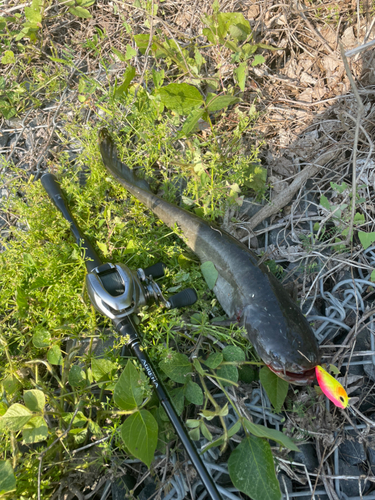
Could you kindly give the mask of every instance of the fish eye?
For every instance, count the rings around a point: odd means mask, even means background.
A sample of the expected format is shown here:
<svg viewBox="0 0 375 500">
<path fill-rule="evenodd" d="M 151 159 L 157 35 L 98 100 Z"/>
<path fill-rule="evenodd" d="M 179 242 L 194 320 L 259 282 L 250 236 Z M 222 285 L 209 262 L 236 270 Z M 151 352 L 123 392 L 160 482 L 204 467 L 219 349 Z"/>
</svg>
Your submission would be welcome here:
<svg viewBox="0 0 375 500">
<path fill-rule="evenodd" d="M 345 401 L 344 397 L 342 396 L 339 397 L 339 398 L 342 403 L 346 402 Z"/>
</svg>

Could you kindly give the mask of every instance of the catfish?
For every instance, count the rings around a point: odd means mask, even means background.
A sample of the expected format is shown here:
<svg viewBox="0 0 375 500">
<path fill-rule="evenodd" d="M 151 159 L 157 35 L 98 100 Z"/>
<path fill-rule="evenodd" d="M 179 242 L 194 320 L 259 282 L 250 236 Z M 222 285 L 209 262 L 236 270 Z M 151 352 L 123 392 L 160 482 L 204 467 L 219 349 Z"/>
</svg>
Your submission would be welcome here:
<svg viewBox="0 0 375 500">
<path fill-rule="evenodd" d="M 199 258 L 201 263 L 212 261 L 219 274 L 213 290 L 227 316 L 245 327 L 248 339 L 263 362 L 276 374 L 283 379 L 297 385 L 304 385 L 312 382 L 315 377 L 315 367 L 319 364 L 320 356 L 317 340 L 309 323 L 298 306 L 275 277 L 265 265 L 259 263 L 255 254 L 243 244 L 225 231 L 216 228 L 198 216 L 171 203 L 152 193 L 147 181 L 137 177 L 131 169 L 119 160 L 114 143 L 106 128 L 99 131 L 99 146 L 103 162 L 109 173 L 118 181 L 135 197 L 171 228 L 177 225 L 181 231 L 184 242 Z"/>
</svg>

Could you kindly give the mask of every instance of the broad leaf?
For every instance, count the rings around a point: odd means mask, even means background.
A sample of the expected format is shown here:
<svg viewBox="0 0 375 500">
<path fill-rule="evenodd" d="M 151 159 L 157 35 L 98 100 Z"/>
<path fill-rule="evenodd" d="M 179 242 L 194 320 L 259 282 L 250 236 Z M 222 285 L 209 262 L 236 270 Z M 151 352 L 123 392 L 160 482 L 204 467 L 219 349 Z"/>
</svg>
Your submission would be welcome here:
<svg viewBox="0 0 375 500">
<path fill-rule="evenodd" d="M 263 64 L 265 62 L 265 58 L 262 55 L 258 54 L 256 55 L 255 55 L 253 60 L 251 64 L 252 64 L 253 68 L 254 67 L 258 65 Z"/>
<path fill-rule="evenodd" d="M 48 435 L 48 428 L 45 422 L 43 417 L 37 416 L 30 419 L 26 425 L 22 429 L 23 440 L 25 444 L 31 444 L 39 442 L 47 439 Z"/>
<path fill-rule="evenodd" d="M 144 462 L 149 468 L 153 459 L 155 450 L 157 445 L 158 433 L 158 425 L 151 413 L 146 410 L 140 410 L 129 416 L 121 426 L 121 436 L 128 450 L 137 458 Z"/>
<path fill-rule="evenodd" d="M 108 382 L 112 378 L 113 374 L 117 369 L 117 365 L 109 360 L 102 358 L 93 358 L 91 364 L 91 368 L 93 377 L 95 381 L 99 383 L 102 382 Z"/>
<path fill-rule="evenodd" d="M 192 365 L 189 361 L 186 355 L 175 352 L 171 352 L 160 364 L 160 367 L 165 374 L 172 380 L 175 382 L 185 384 L 187 381 L 187 377 L 192 371 Z"/>
<path fill-rule="evenodd" d="M 59 346 L 57 345 L 53 345 L 47 354 L 47 359 L 50 364 L 55 365 L 62 365 L 63 363 L 63 358 L 61 350 Z"/>
<path fill-rule="evenodd" d="M 44 393 L 40 390 L 32 389 L 34 390 L 29 390 L 24 392 L 23 396 L 26 407 L 33 412 L 42 412 L 44 408 L 46 402 L 45 401 L 45 397 Z"/>
<path fill-rule="evenodd" d="M 132 410 L 137 408 L 142 403 L 143 397 L 143 391 L 141 378 L 134 364 L 129 360 L 117 383 L 116 383 L 114 391 L 114 403 L 120 408 L 124 410 Z"/>
<path fill-rule="evenodd" d="M 118 87 L 116 88 L 115 93 L 115 97 L 118 98 L 127 93 L 128 88 L 136 73 L 136 69 L 133 66 L 129 65 L 126 69 L 126 70 L 124 74 L 124 80 L 122 84 Z"/>
<path fill-rule="evenodd" d="M 293 451 L 300 451 L 293 441 L 287 436 L 281 432 L 274 429 L 267 428 L 261 425 L 253 423 L 245 419 L 244 424 L 248 431 L 257 437 L 270 439 L 277 442 L 283 446 Z"/>
<path fill-rule="evenodd" d="M 209 355 L 207 359 L 202 362 L 207 366 L 212 369 L 216 369 L 221 363 L 223 361 L 224 357 L 222 353 L 213 353 Z"/>
<path fill-rule="evenodd" d="M 232 365 L 221 365 L 216 371 L 216 375 L 222 379 L 225 379 L 220 381 L 224 386 L 228 386 L 232 385 L 231 383 L 232 381 L 235 385 L 238 381 L 238 370 L 236 366 Z"/>
<path fill-rule="evenodd" d="M 281 500 L 282 497 L 279 485 L 275 472 L 273 457 L 269 443 L 263 439 L 252 436 L 248 436 L 240 444 L 232 453 L 228 462 L 228 470 L 234 486 L 239 490 L 247 495 L 253 500 Z"/>
<path fill-rule="evenodd" d="M 364 249 L 366 249 L 371 246 L 371 244 L 375 242 L 375 232 L 369 232 L 358 231 L 358 235 L 361 243 L 363 245 Z"/>
<path fill-rule="evenodd" d="M 42 348 L 49 347 L 51 343 L 51 336 L 49 332 L 44 328 L 40 328 L 33 334 L 33 338 L 32 339 L 33 343 L 36 348 Z"/>
<path fill-rule="evenodd" d="M 69 384 L 73 387 L 80 387 L 85 386 L 87 381 L 85 372 L 84 371 L 81 367 L 77 365 L 73 365 L 70 369 L 68 378 Z"/>
<path fill-rule="evenodd" d="M 283 380 L 274 373 L 265 365 L 260 371 L 260 380 L 271 402 L 275 409 L 276 413 L 279 413 L 287 395 L 289 384 Z"/>
<path fill-rule="evenodd" d="M 13 431 L 16 432 L 22 429 L 26 424 L 32 417 L 32 413 L 24 406 L 20 404 L 16 403 L 9 407 L 5 414 L 0 420 L 2 427 L 9 431 Z"/>
<path fill-rule="evenodd" d="M 218 96 L 214 95 L 206 104 L 206 107 L 207 111 L 212 112 L 218 111 L 229 106 L 237 103 L 241 101 L 241 99 L 233 96 L 227 95 Z"/>
<path fill-rule="evenodd" d="M 200 267 L 205 280 L 210 290 L 214 290 L 213 289 L 216 283 L 218 276 L 218 272 L 216 269 L 214 264 L 210 261 L 205 261 Z"/>
<path fill-rule="evenodd" d="M 222 350 L 223 356 L 225 361 L 229 361 L 244 362 L 246 358 L 245 355 L 244 351 L 240 348 L 235 346 L 227 346 Z"/>
<path fill-rule="evenodd" d="M 158 92 L 160 94 L 162 103 L 168 108 L 178 113 L 183 115 L 187 114 L 194 109 L 202 105 L 204 101 L 202 96 L 197 88 L 191 85 L 184 83 L 173 83 L 159 89 Z"/>
<path fill-rule="evenodd" d="M 239 65 L 234 71 L 235 78 L 242 92 L 244 92 L 245 88 L 247 75 L 248 73 L 248 69 L 247 62 L 243 62 L 239 64 Z"/>
<path fill-rule="evenodd" d="M 16 488 L 16 480 L 13 469 L 11 465 L 10 461 L 0 461 L 0 495 L 11 491 Z"/>
<path fill-rule="evenodd" d="M 81 18 L 87 18 L 85 19 L 92 18 L 92 16 L 88 10 L 82 7 L 78 6 L 74 7 L 70 7 L 69 9 L 69 12 L 74 15 Z"/>
<path fill-rule="evenodd" d="M 191 112 L 188 116 L 183 125 L 178 135 L 180 137 L 189 135 L 195 128 L 199 120 L 203 115 L 205 111 L 203 110 L 205 109 L 196 109 Z"/>
<path fill-rule="evenodd" d="M 185 396 L 188 401 L 193 404 L 198 405 L 202 405 L 203 403 L 203 393 L 201 387 L 196 383 L 190 380 L 186 383 L 185 390 Z"/>
</svg>

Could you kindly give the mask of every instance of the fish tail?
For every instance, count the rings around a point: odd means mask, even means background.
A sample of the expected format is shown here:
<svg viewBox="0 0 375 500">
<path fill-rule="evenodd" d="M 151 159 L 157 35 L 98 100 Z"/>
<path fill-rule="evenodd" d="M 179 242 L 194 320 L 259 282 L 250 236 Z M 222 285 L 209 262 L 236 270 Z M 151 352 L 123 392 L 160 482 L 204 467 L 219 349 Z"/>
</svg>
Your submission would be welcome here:
<svg viewBox="0 0 375 500">
<path fill-rule="evenodd" d="M 145 190 L 151 192 L 149 184 L 143 179 L 138 178 L 130 168 L 119 160 L 117 153 L 116 147 L 111 136 L 106 128 L 102 128 L 99 132 L 99 146 L 103 162 L 109 172 L 127 188 L 134 186 Z"/>
</svg>

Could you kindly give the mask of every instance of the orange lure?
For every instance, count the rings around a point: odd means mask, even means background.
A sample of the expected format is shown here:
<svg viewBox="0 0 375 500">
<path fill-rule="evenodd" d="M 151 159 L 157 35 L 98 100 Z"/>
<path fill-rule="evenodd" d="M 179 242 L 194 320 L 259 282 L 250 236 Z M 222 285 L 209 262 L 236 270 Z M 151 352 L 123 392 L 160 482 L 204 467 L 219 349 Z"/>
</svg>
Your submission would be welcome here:
<svg viewBox="0 0 375 500">
<path fill-rule="evenodd" d="M 328 398 L 331 401 L 339 408 L 346 408 L 349 403 L 349 398 L 343 386 L 332 376 L 325 370 L 320 366 L 316 366 L 315 370 L 318 383 L 322 391 Z"/>
</svg>

